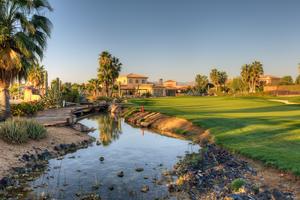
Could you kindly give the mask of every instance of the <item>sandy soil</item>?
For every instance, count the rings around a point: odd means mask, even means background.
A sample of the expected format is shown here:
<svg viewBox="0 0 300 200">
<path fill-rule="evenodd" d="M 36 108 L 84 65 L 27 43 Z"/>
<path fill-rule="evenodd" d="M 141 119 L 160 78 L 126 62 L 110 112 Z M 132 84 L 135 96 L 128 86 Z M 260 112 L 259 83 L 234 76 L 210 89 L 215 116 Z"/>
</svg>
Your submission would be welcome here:
<svg viewBox="0 0 300 200">
<path fill-rule="evenodd" d="M 29 141 L 28 143 L 20 145 L 12 145 L 0 140 L 0 179 L 9 174 L 9 170 L 13 167 L 22 167 L 25 163 L 19 160 L 23 154 L 28 153 L 32 153 L 39 152 L 46 149 L 50 151 L 54 151 L 54 146 L 60 144 L 65 144 L 78 143 L 82 141 L 90 139 L 88 135 L 66 127 L 47 127 L 48 134 L 47 138 L 43 139 L 39 141 Z"/>
<path fill-rule="evenodd" d="M 262 164 L 264 163 L 240 156 L 236 156 L 239 158 L 249 163 L 250 166 L 254 168 L 257 172 L 257 176 L 248 177 L 251 179 L 269 186 L 269 187 L 274 188 L 279 188 L 285 191 L 294 193 L 296 197 L 296 199 L 300 199 L 300 178 L 290 173 L 286 172 L 282 172 L 279 170 L 271 167 L 267 167 Z"/>
<path fill-rule="evenodd" d="M 48 149 L 49 151 L 53 151 L 54 146 L 61 144 L 79 143 L 82 141 L 90 139 L 90 137 L 86 133 L 82 133 L 73 129 L 69 127 L 54 127 L 57 125 L 61 126 L 66 124 L 67 119 L 71 117 L 71 111 L 78 107 L 71 107 L 67 108 L 51 109 L 39 112 L 33 119 L 46 126 L 52 126 L 47 128 L 48 135 L 45 139 L 38 141 L 29 141 L 28 143 L 20 145 L 12 145 L 0 140 L 0 180 L 4 176 L 8 174 L 11 167 L 20 167 L 25 164 L 19 160 L 23 154 L 28 153 L 38 153 L 43 150 Z"/>
</svg>

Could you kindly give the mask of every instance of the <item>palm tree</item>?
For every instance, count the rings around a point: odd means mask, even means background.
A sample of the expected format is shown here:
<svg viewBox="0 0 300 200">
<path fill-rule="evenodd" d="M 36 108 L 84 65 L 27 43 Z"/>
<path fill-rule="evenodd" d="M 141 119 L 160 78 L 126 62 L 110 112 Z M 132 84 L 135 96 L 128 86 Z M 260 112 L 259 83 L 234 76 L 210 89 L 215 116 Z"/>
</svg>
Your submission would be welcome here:
<svg viewBox="0 0 300 200">
<path fill-rule="evenodd" d="M 0 0 L 0 101 L 1 105 L 0 109 L 3 119 L 7 118 L 10 114 L 9 95 L 8 89 L 9 85 L 17 79 L 21 80 L 21 79 L 26 78 L 27 74 L 29 68 L 43 58 L 43 53 L 45 49 L 47 39 L 50 35 L 52 25 L 49 19 L 44 16 L 44 10 L 52 11 L 52 8 L 47 0 Z"/>
<path fill-rule="evenodd" d="M 241 76 L 244 83 L 247 84 L 248 90 L 248 92 L 253 93 L 257 92 L 256 91 L 256 88 L 259 84 L 259 79 L 262 74 L 263 76 L 264 71 L 263 70 L 263 66 L 259 61 L 255 61 L 251 64 L 246 64 L 242 66 Z"/>
<path fill-rule="evenodd" d="M 45 75 L 45 71 L 44 66 L 41 66 L 38 64 L 33 66 L 28 70 L 27 78 L 28 82 L 33 85 L 33 87 L 37 89 L 42 85 L 44 84 Z"/>
<path fill-rule="evenodd" d="M 213 83 L 216 88 L 216 91 L 218 91 L 219 81 L 219 71 L 216 69 L 212 69 L 210 73 L 210 79 L 212 83 Z"/>
<path fill-rule="evenodd" d="M 246 64 L 242 66 L 241 74 L 242 80 L 247 87 L 246 88 L 246 89 L 249 93 L 250 87 L 251 89 L 250 80 L 250 73 L 251 65 L 247 64 Z"/>
<path fill-rule="evenodd" d="M 99 60 L 98 77 L 98 78 L 101 84 L 102 82 L 104 89 L 105 87 L 106 96 L 110 96 L 112 95 L 112 91 L 111 94 L 109 91 L 113 88 L 115 81 L 118 77 L 121 70 L 122 63 L 120 63 L 118 58 L 112 56 L 109 52 L 105 51 L 101 53 L 98 60 Z"/>
<path fill-rule="evenodd" d="M 195 78 L 195 88 L 198 94 L 199 93 L 206 93 L 208 89 L 208 84 L 209 82 L 207 76 L 199 74 L 197 74 Z"/>
<path fill-rule="evenodd" d="M 100 81 L 97 79 L 91 79 L 88 81 L 88 85 L 87 85 L 89 92 L 93 93 L 93 96 L 94 98 L 98 96 L 99 92 L 101 89 L 100 85 Z"/>
<path fill-rule="evenodd" d="M 255 61 L 251 64 L 250 77 L 250 82 L 251 84 L 250 93 L 255 93 L 256 91 L 256 87 L 257 87 L 259 83 L 259 79 L 262 74 L 263 76 L 264 70 L 263 72 L 263 67 L 261 66 L 263 66 L 259 61 Z"/>
</svg>

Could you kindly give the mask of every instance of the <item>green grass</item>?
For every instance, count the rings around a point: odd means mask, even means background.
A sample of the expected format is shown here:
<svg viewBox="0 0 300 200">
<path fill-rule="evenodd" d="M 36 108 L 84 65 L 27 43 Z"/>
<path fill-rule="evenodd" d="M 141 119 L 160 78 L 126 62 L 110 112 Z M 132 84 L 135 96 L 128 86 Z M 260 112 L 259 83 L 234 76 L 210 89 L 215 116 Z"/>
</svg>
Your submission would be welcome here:
<svg viewBox="0 0 300 200">
<path fill-rule="evenodd" d="M 300 105 L 287 105 L 277 102 L 270 101 L 265 97 L 174 97 L 170 98 L 162 98 L 140 99 L 130 100 L 137 105 L 144 105 L 146 109 L 163 113 L 174 116 L 185 118 L 202 127 L 210 130 L 217 144 L 221 145 L 230 150 L 255 159 L 263 161 L 265 164 L 274 166 L 282 170 L 290 171 L 299 176 L 300 176 Z"/>
</svg>

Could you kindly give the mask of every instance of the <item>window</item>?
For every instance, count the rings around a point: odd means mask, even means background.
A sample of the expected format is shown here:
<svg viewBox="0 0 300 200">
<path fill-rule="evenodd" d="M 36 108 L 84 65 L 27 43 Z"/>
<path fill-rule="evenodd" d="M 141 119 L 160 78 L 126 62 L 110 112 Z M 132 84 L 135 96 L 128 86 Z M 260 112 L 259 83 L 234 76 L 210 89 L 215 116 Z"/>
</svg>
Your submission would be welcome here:
<svg viewBox="0 0 300 200">
<path fill-rule="evenodd" d="M 132 79 L 129 79 L 129 83 L 133 83 Z"/>
<path fill-rule="evenodd" d="M 138 84 L 139 82 L 138 78 L 137 80 L 136 78 L 135 83 Z"/>
<path fill-rule="evenodd" d="M 142 81 L 142 84 L 145 84 L 146 82 L 146 80 L 144 78 Z"/>
</svg>

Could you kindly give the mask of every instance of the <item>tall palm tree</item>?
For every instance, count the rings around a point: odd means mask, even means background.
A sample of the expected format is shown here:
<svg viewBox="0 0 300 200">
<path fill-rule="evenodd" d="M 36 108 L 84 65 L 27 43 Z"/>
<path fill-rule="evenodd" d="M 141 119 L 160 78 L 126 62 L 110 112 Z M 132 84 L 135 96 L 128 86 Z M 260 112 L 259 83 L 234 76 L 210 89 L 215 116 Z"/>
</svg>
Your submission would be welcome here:
<svg viewBox="0 0 300 200">
<path fill-rule="evenodd" d="M 106 96 L 110 96 L 112 95 L 112 91 L 111 94 L 109 91 L 113 88 L 115 81 L 118 77 L 121 70 L 122 62 L 121 64 L 118 58 L 112 56 L 109 52 L 105 51 L 101 53 L 98 60 L 99 60 L 98 77 L 98 78 L 101 84 L 102 82 L 104 89 L 105 87 Z"/>
<path fill-rule="evenodd" d="M 44 84 L 45 75 L 45 71 L 44 66 L 40 66 L 39 64 L 35 65 L 28 69 L 27 79 L 30 84 L 37 89 L 42 85 Z"/>
<path fill-rule="evenodd" d="M 0 109 L 2 120 L 10 116 L 9 94 L 8 89 L 9 85 L 17 79 L 21 79 L 26 78 L 27 74 L 29 68 L 43 58 L 43 53 L 46 47 L 46 43 L 47 39 L 50 35 L 52 25 L 49 19 L 44 16 L 45 10 L 52 11 L 52 8 L 47 0 L 0 0 L 0 104 L 1 102 Z"/>
</svg>

